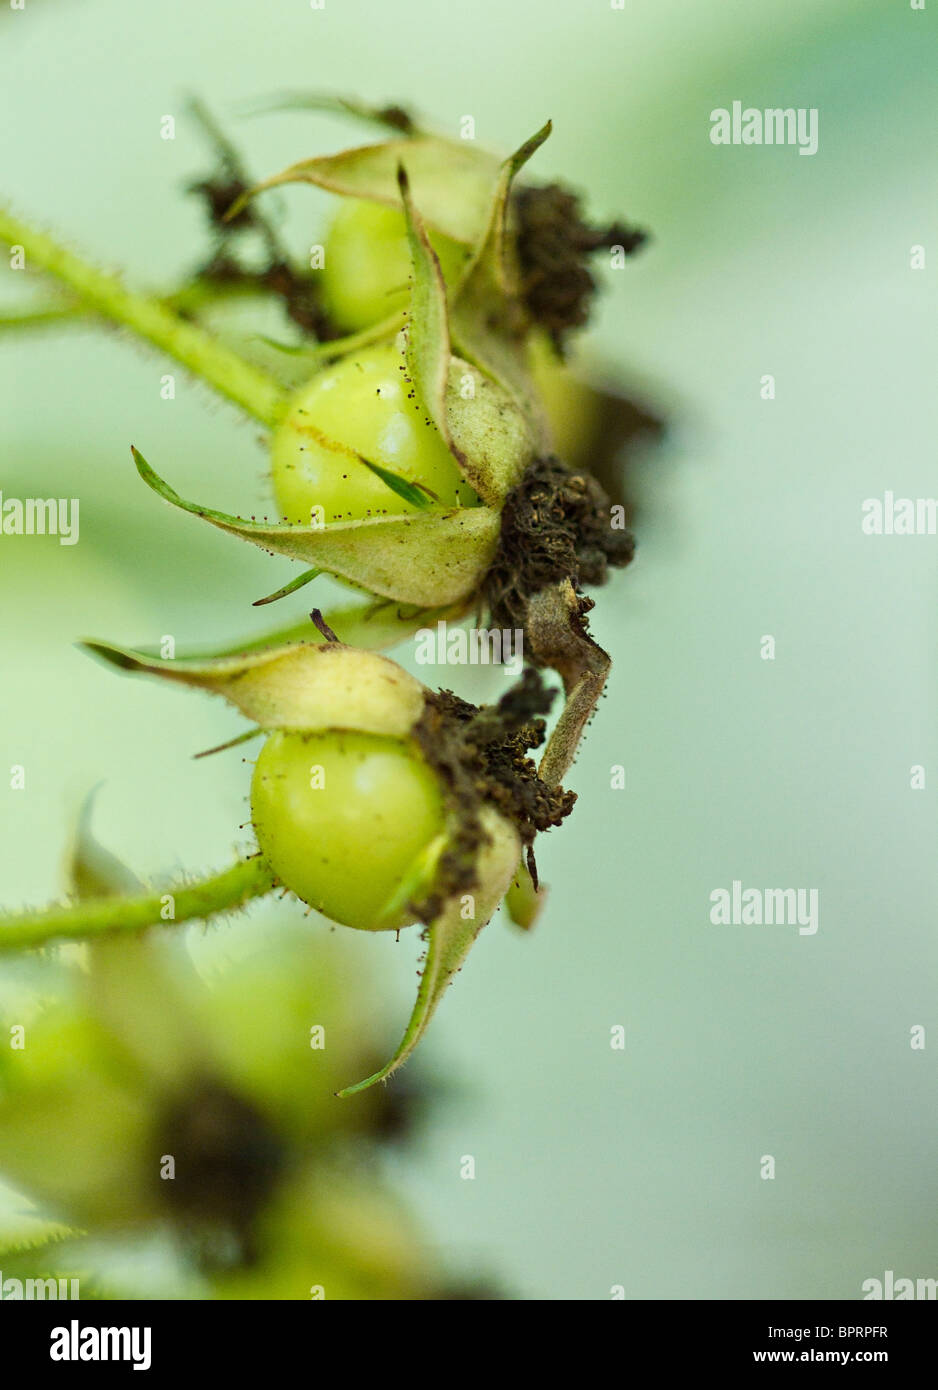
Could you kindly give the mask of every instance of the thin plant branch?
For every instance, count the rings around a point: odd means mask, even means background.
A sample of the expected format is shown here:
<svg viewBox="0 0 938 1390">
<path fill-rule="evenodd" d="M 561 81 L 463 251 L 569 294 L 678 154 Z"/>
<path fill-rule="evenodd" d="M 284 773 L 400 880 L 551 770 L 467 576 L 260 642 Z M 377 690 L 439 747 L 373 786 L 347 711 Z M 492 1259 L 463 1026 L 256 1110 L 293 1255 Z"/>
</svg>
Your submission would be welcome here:
<svg viewBox="0 0 938 1390">
<path fill-rule="evenodd" d="M 27 266 L 35 266 L 47 272 L 78 297 L 85 306 L 111 321 L 129 328 L 142 339 L 156 346 L 256 419 L 273 428 L 285 412 L 287 395 L 276 381 L 196 325 L 180 317 L 165 302 L 126 289 L 120 280 L 94 267 L 47 235 L 0 208 L 0 241 L 23 248 Z"/>
<path fill-rule="evenodd" d="M 238 860 L 232 867 L 197 882 L 135 896 L 92 898 L 16 915 L 0 916 L 0 953 L 47 946 L 58 941 L 84 941 L 114 932 L 136 932 L 153 925 L 179 924 L 186 921 L 206 918 L 237 909 L 271 891 L 275 884 L 273 872 L 262 857 Z"/>
</svg>

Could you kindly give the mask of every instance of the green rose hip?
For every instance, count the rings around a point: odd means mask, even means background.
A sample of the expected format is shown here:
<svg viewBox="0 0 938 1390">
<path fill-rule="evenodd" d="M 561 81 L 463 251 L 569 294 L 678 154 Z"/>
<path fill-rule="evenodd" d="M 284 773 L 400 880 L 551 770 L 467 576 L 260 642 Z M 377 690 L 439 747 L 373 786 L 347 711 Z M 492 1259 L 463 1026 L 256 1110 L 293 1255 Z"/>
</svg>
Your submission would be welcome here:
<svg viewBox="0 0 938 1390">
<path fill-rule="evenodd" d="M 304 901 L 337 923 L 364 930 L 396 929 L 414 922 L 413 916 L 401 911 L 388 920 L 381 915 L 416 859 L 444 829 L 444 809 L 437 779 L 414 745 L 389 737 L 355 732 L 332 731 L 312 734 L 277 732 L 267 741 L 255 766 L 251 796 L 253 819 L 259 847 L 279 879 Z"/>
<path fill-rule="evenodd" d="M 349 199 L 343 202 L 330 227 L 324 246 L 324 263 L 320 281 L 323 306 L 335 327 L 350 333 L 365 329 L 407 307 L 412 264 L 404 216 L 399 210 L 373 202 Z M 431 232 L 429 239 L 439 259 L 444 278 L 448 284 L 455 281 L 467 258 L 468 249 L 440 233 Z"/>
<path fill-rule="evenodd" d="M 478 498 L 461 476 L 452 454 L 422 406 L 406 374 L 404 356 L 394 344 L 381 344 L 357 352 L 320 371 L 295 397 L 285 421 L 274 434 L 271 453 L 273 484 L 281 515 L 290 523 L 309 525 L 317 517 L 324 524 L 420 510 L 420 505 L 394 492 L 370 466 L 369 462 L 421 488 L 422 501 L 452 507 L 476 505 Z"/>
<path fill-rule="evenodd" d="M 495 705 L 476 708 L 447 691 L 433 692 L 389 659 L 327 638 L 323 643 L 295 642 L 199 659 L 166 659 L 96 641 L 84 646 L 121 670 L 148 673 L 224 697 L 256 726 L 212 753 L 263 732 L 267 737 L 254 768 L 250 803 L 258 850 L 223 872 L 176 890 L 176 920 L 211 917 L 281 887 L 338 923 L 367 932 L 423 924 L 420 982 L 413 1011 L 395 1054 L 379 1071 L 337 1094 L 349 1095 L 388 1077 L 415 1051 L 448 985 L 510 889 L 517 920 L 531 924 L 533 884 L 518 878 L 522 854 L 532 875 L 534 836 L 563 822 L 576 796 L 543 780 L 527 752 L 541 745 L 551 697 L 538 676 L 530 672 Z M 68 934 L 69 923 L 84 913 L 88 933 L 149 925 L 162 919 L 166 896 L 146 892 L 51 909 L 16 924 L 18 944 L 36 945 Z"/>
<path fill-rule="evenodd" d="M 134 330 L 246 411 L 268 431 L 278 516 L 238 517 L 182 498 L 133 450 L 144 481 L 166 501 L 233 535 L 311 567 L 268 598 L 281 598 L 325 571 L 382 600 L 336 626 L 374 642 L 364 625 L 393 604 L 462 618 L 474 609 L 494 628 L 523 632 L 527 671 L 496 705 L 476 709 L 450 691 L 431 692 L 389 660 L 342 643 L 315 608 L 316 637 L 284 643 L 285 633 L 209 659 L 163 659 L 96 641 L 86 647 L 122 670 L 147 672 L 224 696 L 255 725 L 211 753 L 265 734 L 250 792 L 258 852 L 173 893 L 175 921 L 207 919 L 282 887 L 339 924 L 370 932 L 423 923 L 420 981 L 415 1007 L 394 1057 L 345 1095 L 385 1079 L 415 1050 L 446 988 L 507 893 L 513 919 L 529 927 L 541 900 L 533 854 L 534 836 L 562 823 L 576 798 L 560 786 L 604 687 L 610 659 L 588 633 L 582 585 L 603 583 L 608 566 L 629 563 L 632 540 L 609 526 L 609 500 L 588 469 L 599 399 L 570 381 L 545 347 L 581 323 L 594 282 L 581 264 L 583 253 L 613 242 L 578 219 L 575 197 L 553 184 L 512 190 L 514 178 L 550 132 L 549 122 L 505 160 L 427 134 L 302 161 L 239 197 L 225 214 L 233 228 L 247 198 L 265 188 L 303 181 L 348 198 L 328 235 L 319 283 L 292 268 L 262 219 L 272 263 L 259 273 L 230 260 L 234 283 L 270 289 L 318 344 L 294 346 L 290 370 L 261 365 L 254 350 L 239 352 L 204 329 L 196 311 L 215 300 L 210 274 L 165 301 L 136 294 L 0 209 L 0 237 L 60 280 L 85 310 Z M 167 896 L 146 890 L 23 914 L 5 925 L 3 949 L 140 929 L 163 920 Z M 554 669 L 563 680 L 565 704 L 538 766 L 526 754 L 542 744 L 551 700 L 534 668 Z M 556 454 L 584 454 L 572 470 Z"/>
</svg>

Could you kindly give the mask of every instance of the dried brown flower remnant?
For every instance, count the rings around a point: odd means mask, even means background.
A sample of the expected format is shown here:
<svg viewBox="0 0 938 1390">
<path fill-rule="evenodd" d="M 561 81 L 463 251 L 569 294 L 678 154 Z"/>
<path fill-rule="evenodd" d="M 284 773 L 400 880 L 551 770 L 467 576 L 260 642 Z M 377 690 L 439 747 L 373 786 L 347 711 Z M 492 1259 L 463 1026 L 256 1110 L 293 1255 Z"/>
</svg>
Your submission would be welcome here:
<svg viewBox="0 0 938 1390">
<path fill-rule="evenodd" d="M 518 485 L 508 494 L 503 507 L 498 551 L 483 584 L 494 626 L 505 628 L 526 627 L 529 598 L 556 581 L 568 579 L 578 588 L 580 584 L 602 585 L 606 580 L 609 566 L 625 567 L 634 557 L 635 541 L 631 531 L 612 527 L 609 499 L 598 481 L 586 472 L 572 473 L 557 457 L 549 456 L 535 460 Z"/>
<path fill-rule="evenodd" d="M 577 794 L 547 784 L 539 777 L 535 763 L 526 755 L 544 743 L 546 715 L 554 698 L 538 672 L 528 668 L 520 681 L 494 706 L 477 707 L 446 690 L 427 696 L 425 713 L 413 730 L 426 759 L 435 769 L 443 782 L 458 828 L 440 862 L 433 897 L 418 906 L 418 916 L 430 921 L 447 895 L 470 891 L 475 887 L 478 850 L 485 834 L 479 818 L 480 803 L 487 801 L 516 826 L 522 846 L 530 853 L 536 834 L 560 824 L 573 808 Z"/>
<path fill-rule="evenodd" d="M 532 319 L 545 329 L 559 351 L 568 332 L 587 323 L 591 299 L 598 286 L 585 261 L 598 249 L 621 246 L 624 255 L 632 255 L 648 240 L 646 232 L 617 222 L 603 229 L 590 227 L 580 215 L 580 198 L 559 184 L 519 187 L 513 200 L 517 223 L 517 254 L 521 276 L 522 297 Z"/>
</svg>

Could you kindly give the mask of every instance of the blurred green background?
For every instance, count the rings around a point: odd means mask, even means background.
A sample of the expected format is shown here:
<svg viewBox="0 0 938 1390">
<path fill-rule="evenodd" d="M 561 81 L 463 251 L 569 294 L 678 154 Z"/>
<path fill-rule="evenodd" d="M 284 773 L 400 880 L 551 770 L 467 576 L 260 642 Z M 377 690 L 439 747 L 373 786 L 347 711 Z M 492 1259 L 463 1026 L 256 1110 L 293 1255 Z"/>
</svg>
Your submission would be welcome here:
<svg viewBox="0 0 938 1390">
<path fill-rule="evenodd" d="M 444 9 L 428 0 L 328 0 L 320 11 L 299 0 L 166 0 L 158 6 L 32 0 L 0 15 L 3 197 L 83 251 L 145 285 L 171 284 L 205 249 L 202 209 L 180 190 L 210 162 L 203 136 L 184 115 L 185 93 L 198 91 L 238 140 L 255 175 L 370 137 L 346 121 L 306 113 L 241 119 L 237 109 L 254 96 L 298 88 L 405 102 L 451 133 L 471 113 L 479 141 L 508 150 L 551 117 L 555 132 L 530 172 L 575 183 L 597 219 L 622 214 L 654 231 L 653 245 L 607 280 L 591 343 L 672 426 L 666 445 L 640 460 L 640 558 L 599 597 L 593 631 L 616 659 L 612 682 L 569 782 L 581 796 L 575 817 L 539 850 L 550 906 L 530 938 L 495 919 L 448 996 L 424 1046 L 424 1063 L 450 1083 L 418 1148 L 387 1161 L 450 1269 L 493 1275 L 520 1298 L 688 1298 L 856 1298 L 870 1276 L 936 1276 L 936 785 L 935 537 L 863 537 L 860 507 L 866 497 L 935 495 L 935 363 L 935 6 L 917 13 L 903 0 L 685 0 L 490 0 Z M 239 731 L 238 716 L 210 700 L 116 677 L 73 650 L 77 636 L 209 646 L 265 628 L 250 602 L 293 576 L 292 568 L 162 507 L 135 477 L 131 441 L 184 493 L 232 510 L 264 504 L 264 458 L 255 429 L 178 371 L 175 401 L 159 398 L 164 361 L 115 332 L 72 329 L 0 341 L 1 486 L 6 495 L 79 497 L 81 544 L 0 537 L 0 766 L 26 764 L 26 791 L 0 790 L 3 904 L 42 901 L 60 889 L 63 848 L 81 795 L 102 780 L 95 826 L 102 841 L 143 872 L 222 865 L 243 837 L 248 773 L 239 751 L 194 764 L 188 755 Z M 709 893 L 731 883 L 819 888 L 820 931 L 709 925 Z M 820 151 L 711 146 L 709 112 L 732 104 L 818 107 Z M 402 1023 L 411 1004 L 417 941 L 347 933 L 350 969 L 376 974 Z M 295 245 L 314 239 L 329 198 L 302 188 L 282 198 Z M 213 960 L 242 951 L 250 923 L 192 935 L 195 954 Z M 308 590 L 279 606 L 283 622 L 304 614 Z M 911 765 L 926 765 L 926 789 L 910 790 Z M 776 400 L 760 399 L 762 374 L 776 375 Z M 776 661 L 760 660 L 762 635 L 775 635 Z M 163 115 L 177 116 L 176 140 L 159 138 Z M 909 248 L 922 243 L 930 261 L 913 272 Z M 928 1029 L 924 1052 L 908 1045 L 914 1024 Z M 460 688 L 474 698 L 498 693 L 478 680 Z M 776 1158 L 775 1180 L 759 1179 L 764 1154 Z M 476 1179 L 460 1178 L 462 1156 L 475 1156 Z M 625 766 L 625 790 L 609 787 L 614 764 Z M 627 1047 L 610 1049 L 610 1028 L 621 1024 Z M 6 301 L 23 283 L 0 276 Z"/>
</svg>

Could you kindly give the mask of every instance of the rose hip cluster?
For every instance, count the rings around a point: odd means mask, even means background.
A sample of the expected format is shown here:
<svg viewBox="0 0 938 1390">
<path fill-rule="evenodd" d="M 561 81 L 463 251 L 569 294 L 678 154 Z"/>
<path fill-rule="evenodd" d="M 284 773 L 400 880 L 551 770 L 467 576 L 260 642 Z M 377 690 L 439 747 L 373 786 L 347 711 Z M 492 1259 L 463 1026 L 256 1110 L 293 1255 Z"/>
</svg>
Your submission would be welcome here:
<svg viewBox="0 0 938 1390">
<path fill-rule="evenodd" d="M 595 285 L 585 260 L 601 246 L 632 254 L 643 236 L 618 226 L 599 232 L 583 223 L 574 194 L 521 181 L 521 172 L 551 131 L 548 124 L 507 159 L 389 119 L 394 134 L 377 143 L 303 161 L 253 189 L 203 184 L 224 246 L 201 277 L 202 292 L 221 295 L 242 274 L 228 244 L 245 229 L 263 227 L 259 195 L 272 186 L 312 183 L 340 199 L 316 269 L 302 276 L 289 270 L 278 247 L 270 267 L 251 281 L 285 298 L 292 322 L 315 324 L 319 337 L 292 344 L 281 373 L 214 346 L 194 311 L 174 320 L 165 300 L 158 313 L 37 239 L 37 256 L 95 310 L 136 327 L 269 425 L 271 515 L 247 518 L 184 499 L 134 450 L 140 476 L 162 499 L 233 535 L 306 567 L 271 598 L 282 597 L 325 572 L 359 594 L 359 608 L 322 618 L 288 642 L 279 634 L 207 660 L 162 660 L 99 641 L 88 647 L 122 669 L 151 673 L 225 696 L 266 736 L 254 768 L 250 802 L 264 889 L 279 885 L 335 922 L 368 932 L 424 924 L 427 948 L 415 1010 L 395 1057 L 361 1087 L 386 1076 L 411 1053 L 452 976 L 503 898 L 516 922 L 530 926 L 542 899 L 533 852 L 535 835 L 563 821 L 576 798 L 561 785 L 606 679 L 610 660 L 589 635 L 584 585 L 603 583 L 609 567 L 628 564 L 634 547 L 621 515 L 582 459 L 561 457 L 600 398 L 574 379 L 562 361 L 567 335 L 584 321 Z M 476 709 L 454 695 L 431 692 L 372 647 L 393 645 L 430 615 L 446 621 L 504 621 L 524 635 L 525 677 L 498 705 Z M 550 671 L 561 678 L 563 705 L 546 739 Z M 528 754 L 547 741 L 538 766 Z"/>
</svg>

